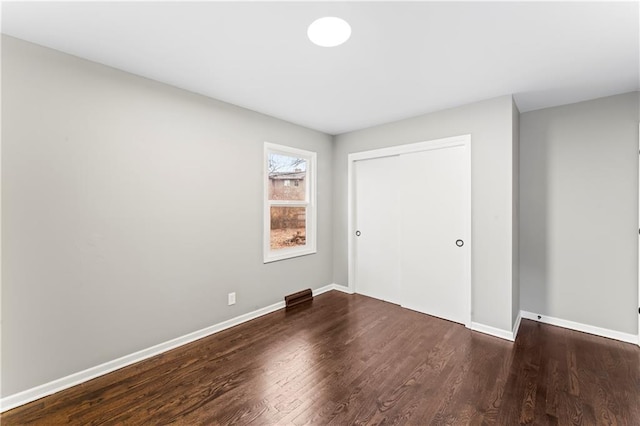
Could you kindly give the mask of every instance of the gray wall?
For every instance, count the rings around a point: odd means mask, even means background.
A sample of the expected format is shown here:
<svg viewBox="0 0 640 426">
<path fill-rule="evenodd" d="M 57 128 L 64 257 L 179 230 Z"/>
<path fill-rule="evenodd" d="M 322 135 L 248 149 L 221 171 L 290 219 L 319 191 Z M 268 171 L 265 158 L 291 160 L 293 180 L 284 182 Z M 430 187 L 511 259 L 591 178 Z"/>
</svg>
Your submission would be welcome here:
<svg viewBox="0 0 640 426">
<path fill-rule="evenodd" d="M 512 116 L 512 198 L 513 205 L 512 216 L 512 313 L 512 323 L 514 326 L 520 311 L 520 293 L 519 264 L 520 260 L 519 253 L 519 224 L 520 216 L 519 207 L 520 187 L 519 183 L 520 142 L 520 113 L 514 101 L 513 103 Z"/>
<path fill-rule="evenodd" d="M 513 148 L 512 139 L 513 103 L 510 95 L 494 99 L 345 134 L 335 137 L 334 156 L 334 283 L 348 285 L 347 226 L 347 160 L 350 153 L 471 133 L 472 182 L 472 321 L 507 331 L 512 330 L 512 220 Z"/>
<path fill-rule="evenodd" d="M 283 300 L 283 296 L 306 287 L 316 288 L 332 283 L 332 138 L 327 135 L 8 37 L 2 37 L 2 247 L 2 395 L 6 396 Z M 267 264 L 262 264 L 262 166 L 264 140 L 318 152 L 318 254 Z M 227 292 L 237 291 L 237 305 L 227 307 Z"/>
<path fill-rule="evenodd" d="M 521 190 L 520 242 L 521 258 L 521 305 L 523 310 L 631 334 L 637 334 L 638 281 L 638 93 L 634 92 L 575 104 L 540 110 L 521 114 L 520 186 Z"/>
</svg>

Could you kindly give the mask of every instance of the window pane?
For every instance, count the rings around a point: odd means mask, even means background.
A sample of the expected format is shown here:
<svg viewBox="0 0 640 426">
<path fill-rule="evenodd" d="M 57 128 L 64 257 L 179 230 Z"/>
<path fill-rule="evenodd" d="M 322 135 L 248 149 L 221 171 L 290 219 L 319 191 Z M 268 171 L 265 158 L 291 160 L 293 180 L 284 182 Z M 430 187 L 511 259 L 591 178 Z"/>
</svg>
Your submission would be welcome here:
<svg viewBox="0 0 640 426">
<path fill-rule="evenodd" d="M 269 200 L 306 200 L 306 186 L 305 182 L 307 170 L 307 160 L 303 158 L 272 153 L 270 153 L 268 157 L 269 185 Z"/>
<path fill-rule="evenodd" d="M 273 250 L 302 246 L 306 245 L 306 207 L 272 207 L 270 209 L 270 248 Z"/>
</svg>

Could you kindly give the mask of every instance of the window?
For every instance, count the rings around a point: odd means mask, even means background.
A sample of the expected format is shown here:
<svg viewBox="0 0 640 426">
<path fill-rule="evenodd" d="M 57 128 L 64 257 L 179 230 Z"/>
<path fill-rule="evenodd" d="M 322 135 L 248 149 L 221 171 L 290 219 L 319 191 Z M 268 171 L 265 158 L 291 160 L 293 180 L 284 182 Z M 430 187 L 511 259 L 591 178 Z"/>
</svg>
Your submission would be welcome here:
<svg viewBox="0 0 640 426">
<path fill-rule="evenodd" d="M 316 249 L 316 198 L 315 194 L 316 186 L 316 153 L 312 152 L 269 143 L 265 143 L 264 158 L 264 186 L 264 263 L 315 253 Z"/>
</svg>

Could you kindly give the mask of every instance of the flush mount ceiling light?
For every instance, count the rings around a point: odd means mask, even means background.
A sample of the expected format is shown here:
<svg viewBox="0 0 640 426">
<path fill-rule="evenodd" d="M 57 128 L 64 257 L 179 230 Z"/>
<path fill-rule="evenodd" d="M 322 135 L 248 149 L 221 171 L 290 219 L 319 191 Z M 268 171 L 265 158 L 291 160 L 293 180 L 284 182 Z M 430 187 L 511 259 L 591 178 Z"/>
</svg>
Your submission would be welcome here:
<svg viewBox="0 0 640 426">
<path fill-rule="evenodd" d="M 342 44 L 348 40 L 351 34 L 351 27 L 345 20 L 335 17 L 324 17 L 314 21 L 308 28 L 307 34 L 310 40 L 315 44 L 324 47 L 334 47 Z"/>
</svg>

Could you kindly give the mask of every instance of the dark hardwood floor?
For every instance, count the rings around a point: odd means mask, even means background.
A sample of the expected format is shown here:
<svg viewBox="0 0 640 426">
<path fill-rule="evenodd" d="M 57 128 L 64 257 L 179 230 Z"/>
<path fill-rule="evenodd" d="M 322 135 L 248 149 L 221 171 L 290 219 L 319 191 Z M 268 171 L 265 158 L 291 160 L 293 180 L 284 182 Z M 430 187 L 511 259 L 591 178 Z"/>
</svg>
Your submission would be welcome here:
<svg viewBox="0 0 640 426">
<path fill-rule="evenodd" d="M 26 424 L 253 424 L 261 425 L 316 424 L 386 424 L 436 425 L 599 424 L 640 425 L 640 347 L 524 320 L 515 344 L 468 330 L 463 326 L 410 311 L 375 299 L 333 291 L 316 297 L 312 303 L 281 310 L 2 414 L 1 425 Z"/>
</svg>

